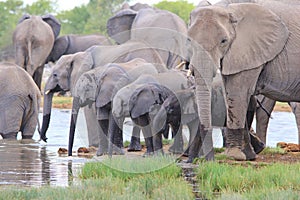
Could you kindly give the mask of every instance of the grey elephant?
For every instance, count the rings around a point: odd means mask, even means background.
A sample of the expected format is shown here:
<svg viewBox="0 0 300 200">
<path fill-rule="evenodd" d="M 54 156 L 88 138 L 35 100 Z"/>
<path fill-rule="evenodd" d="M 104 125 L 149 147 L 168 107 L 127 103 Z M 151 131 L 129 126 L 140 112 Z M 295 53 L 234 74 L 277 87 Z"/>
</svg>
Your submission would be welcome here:
<svg viewBox="0 0 300 200">
<path fill-rule="evenodd" d="M 188 34 L 193 45 L 192 49 L 191 66 L 195 69 L 196 89 L 196 95 L 200 121 L 201 125 L 207 130 L 211 128 L 211 121 L 210 116 L 211 110 L 209 105 L 212 78 L 217 68 L 219 68 L 223 77 L 224 86 L 226 93 L 226 100 L 228 108 L 227 117 L 227 125 L 228 129 L 227 140 L 229 144 L 225 154 L 237 160 L 248 160 L 255 159 L 256 155 L 253 150 L 249 142 L 249 136 L 245 126 L 246 113 L 251 96 L 261 94 L 272 99 L 280 101 L 299 101 L 300 97 L 299 92 L 296 86 L 299 84 L 299 71 L 296 63 L 299 63 L 300 59 L 294 52 L 298 52 L 297 46 L 300 44 L 298 28 L 300 24 L 296 17 L 300 10 L 300 7 L 296 4 L 290 5 L 283 2 L 266 0 L 255 3 L 237 3 L 228 5 L 224 7 L 220 6 L 199 7 L 192 11 L 191 16 L 191 24 L 188 31 Z"/>
<path fill-rule="evenodd" d="M 128 103 L 129 113 L 131 118 L 135 125 L 140 126 L 142 129 L 147 149 L 146 155 L 152 154 L 158 152 L 162 152 L 162 143 L 157 139 L 156 135 L 152 135 L 152 110 L 157 106 L 161 105 L 168 96 L 172 93 L 179 90 L 188 88 L 190 85 L 189 81 L 185 75 L 180 72 L 174 71 L 164 73 L 164 75 L 168 77 L 162 84 L 157 80 L 142 84 L 133 91 L 128 98 Z M 162 75 L 163 73 L 156 75 L 157 76 Z"/>
<path fill-rule="evenodd" d="M 41 84 L 44 66 L 47 58 L 50 53 L 54 43 L 55 39 L 59 34 L 61 25 L 57 19 L 53 16 L 49 14 L 42 16 L 31 16 L 25 13 L 19 21 L 13 34 L 13 43 L 15 50 L 15 63 L 23 68 L 31 75 L 40 89 Z"/>
<path fill-rule="evenodd" d="M 187 28 L 185 22 L 180 17 L 175 14 L 165 10 L 156 9 L 146 5 L 139 4 L 119 11 L 107 21 L 107 31 L 109 36 L 114 39 L 117 43 L 121 44 L 131 39 L 143 41 L 149 43 L 153 48 L 157 49 L 168 68 L 174 68 L 182 60 L 187 60 L 186 55 L 187 55 L 186 50 L 185 40 L 187 32 Z"/>
<path fill-rule="evenodd" d="M 78 79 L 83 73 L 100 66 L 104 66 L 108 63 L 119 62 L 126 62 L 135 58 L 142 58 L 148 62 L 153 63 L 160 73 L 166 70 L 165 66 L 157 52 L 146 44 L 141 42 L 131 40 L 121 45 L 103 46 L 93 46 L 83 52 L 62 56 L 52 68 L 52 72 L 47 81 L 45 87 L 43 114 L 43 122 L 41 130 L 41 139 L 46 140 L 46 133 L 49 126 L 52 104 L 52 99 L 55 92 L 64 91 L 70 91 L 72 95 L 76 83 Z M 93 106 L 90 110 L 89 107 L 85 107 L 84 110 L 87 124 L 89 145 L 98 146 L 99 142 L 98 135 L 100 135 L 98 124 L 96 117 L 96 112 Z"/>
<path fill-rule="evenodd" d="M 16 139 L 18 133 L 20 130 L 23 139 L 31 139 L 35 131 L 38 124 L 38 117 L 41 94 L 39 89 L 36 85 L 32 78 L 25 70 L 18 66 L 14 64 L 10 63 L 0 63 L 0 82 L 1 86 L 0 97 L 0 134 L 3 139 Z"/>
<path fill-rule="evenodd" d="M 173 90 L 180 90 L 184 88 L 190 87 L 192 83 L 184 77 L 186 76 L 176 70 L 171 70 L 164 73 L 160 73 L 155 75 L 142 75 L 135 80 L 135 81 L 120 89 L 115 95 L 112 102 L 112 113 L 119 125 L 122 128 L 125 117 L 130 117 L 129 102 L 131 96 L 132 96 L 136 89 L 146 84 L 154 83 L 157 84 L 165 85 L 169 87 Z M 140 143 L 140 127 L 134 125 L 131 139 L 130 144 L 127 151 L 133 151 L 141 148 Z M 178 80 L 178 82 L 174 82 L 173 80 Z M 164 130 L 167 132 L 168 132 L 168 130 Z"/>
<path fill-rule="evenodd" d="M 46 63 L 51 62 L 55 62 L 63 55 L 73 54 L 79 52 L 84 51 L 90 47 L 94 45 L 110 45 L 111 43 L 108 38 L 102 35 L 82 35 L 68 34 L 70 35 L 66 35 L 58 37 L 55 41 L 52 49 L 46 61 Z"/>
<path fill-rule="evenodd" d="M 70 137 L 69 141 L 73 141 L 74 137 L 76 123 L 77 115 L 80 107 L 94 103 L 96 108 L 97 119 L 105 137 L 110 139 L 100 140 L 99 147 L 97 153 L 98 156 L 109 153 L 112 153 L 113 149 L 110 144 L 114 144 L 116 148 L 114 148 L 114 153 L 119 154 L 124 154 L 122 150 L 123 144 L 122 131 L 118 126 L 111 113 L 111 101 L 118 90 L 134 80 L 139 76 L 143 74 L 157 74 L 158 72 L 154 65 L 148 63 L 143 59 L 137 58 L 125 63 L 112 63 L 108 64 L 103 67 L 99 67 L 89 71 L 81 75 L 76 84 L 74 89 L 72 109 L 73 111 L 70 129 Z M 73 142 L 69 143 L 69 155 L 72 155 L 72 150 Z"/>
</svg>

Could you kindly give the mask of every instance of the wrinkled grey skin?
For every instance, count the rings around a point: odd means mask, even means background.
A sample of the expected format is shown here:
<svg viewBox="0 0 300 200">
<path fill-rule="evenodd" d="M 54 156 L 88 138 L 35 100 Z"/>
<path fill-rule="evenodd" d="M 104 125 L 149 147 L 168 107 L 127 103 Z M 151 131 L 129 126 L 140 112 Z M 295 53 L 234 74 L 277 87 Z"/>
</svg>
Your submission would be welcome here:
<svg viewBox="0 0 300 200">
<path fill-rule="evenodd" d="M 0 134 L 3 139 L 17 139 L 17 135 L 19 131 L 21 131 L 22 139 L 31 139 L 35 131 L 36 127 L 38 123 L 38 117 L 41 94 L 39 89 L 36 85 L 32 78 L 25 70 L 14 64 L 10 63 L 0 63 L 0 83 L 1 87 L 0 94 Z"/>
<path fill-rule="evenodd" d="M 267 131 L 269 120 L 269 115 L 273 111 L 276 101 L 266 97 L 262 95 L 258 95 L 257 97 L 261 104 L 266 110 L 266 111 L 263 110 L 261 106 L 258 105 L 256 111 L 256 133 L 259 138 L 266 144 L 266 139 Z M 298 144 L 300 144 L 300 120 L 300 114 L 299 103 L 295 102 L 290 102 L 289 104 L 293 113 L 294 113 L 297 125 L 298 133 Z"/>
<path fill-rule="evenodd" d="M 15 63 L 23 68 L 31 75 L 40 89 L 41 84 L 44 66 L 47 58 L 50 53 L 54 43 L 55 39 L 59 34 L 60 30 L 60 24 L 57 19 L 53 16 L 48 14 L 44 16 L 31 16 L 25 13 L 20 20 L 14 31 L 12 39 L 15 50 Z"/>
<path fill-rule="evenodd" d="M 150 63 L 153 63 L 160 73 L 166 70 L 166 69 L 161 59 L 156 51 L 152 49 L 147 45 L 143 43 L 135 41 L 129 41 L 121 45 L 105 46 L 94 46 L 83 52 L 79 52 L 74 54 L 62 56 L 53 67 L 52 73 L 46 83 L 45 88 L 43 115 L 43 122 L 41 132 L 41 139 L 46 140 L 46 132 L 48 128 L 50 120 L 52 103 L 53 93 L 61 91 L 69 91 L 73 94 L 75 84 L 78 79 L 83 73 L 100 66 L 103 66 L 108 63 L 119 62 L 126 62 L 135 58 L 142 58 Z M 98 135 L 101 134 L 96 117 L 96 112 L 93 105 L 91 108 L 85 107 L 85 113 L 88 131 L 88 135 L 89 145 L 98 146 L 99 142 Z"/>
<path fill-rule="evenodd" d="M 123 144 L 122 131 L 113 118 L 111 112 L 111 101 L 118 90 L 131 82 L 141 75 L 144 74 L 156 74 L 158 73 L 154 65 L 151 64 L 140 58 L 137 58 L 125 63 L 112 63 L 108 64 L 104 67 L 99 67 L 82 74 L 75 85 L 73 105 L 73 114 L 75 122 L 77 117 L 74 113 L 78 113 L 80 107 L 87 105 L 90 105 L 95 102 L 97 117 L 100 126 L 104 133 L 106 138 L 109 138 L 111 142 L 115 145 L 114 153 L 119 154 L 124 154 L 122 150 Z M 112 153 L 112 149 L 107 140 L 100 142 L 97 154 L 99 156 L 109 153 Z M 70 137 L 74 138 L 74 132 L 70 133 Z M 69 149 L 72 150 L 72 144 L 68 144 L 70 145 Z M 71 129 L 75 131 L 75 128 Z"/>
<path fill-rule="evenodd" d="M 68 34 L 70 35 L 66 35 L 58 37 L 55 41 L 52 49 L 47 59 L 46 63 L 49 62 L 55 62 L 63 55 L 73 54 L 75 53 L 84 51 L 90 47 L 94 45 L 109 45 L 112 43 L 105 36 L 99 35 L 82 35 Z"/>
<path fill-rule="evenodd" d="M 297 28 L 300 24 L 296 17 L 300 10 L 299 6 L 295 4 L 291 5 L 276 1 L 257 1 L 258 4 L 249 3 L 238 4 L 231 4 L 225 7 L 213 6 L 196 8 L 191 14 L 191 25 L 189 28 L 189 35 L 198 46 L 193 46 L 192 66 L 195 70 L 196 84 L 196 95 L 201 126 L 208 130 L 211 125 L 210 112 L 211 112 L 209 104 L 210 98 L 211 81 L 215 70 L 219 68 L 222 74 L 226 93 L 226 100 L 228 107 L 227 123 L 228 131 L 227 138 L 229 145 L 226 151 L 227 155 L 237 160 L 248 160 L 255 159 L 255 155 L 252 148 L 249 144 L 249 136 L 245 127 L 245 123 L 246 113 L 249 101 L 252 95 L 262 94 L 272 99 L 280 101 L 300 101 L 300 93 L 296 86 L 300 80 L 299 78 L 300 74 L 296 64 L 300 62 L 300 58 L 295 53 L 290 52 L 298 52 L 298 47 L 300 44 L 299 36 L 300 32 Z M 201 67 L 198 61 L 202 60 L 201 56 L 208 58 L 206 63 L 202 63 Z M 281 76 L 284 70 L 285 76 Z"/>
<path fill-rule="evenodd" d="M 187 32 L 187 28 L 185 22 L 178 16 L 166 10 L 161 10 L 149 7 L 146 9 L 144 5 L 137 9 L 133 7 L 121 10 L 108 20 L 107 27 L 108 35 L 118 43 L 121 44 L 131 39 L 143 41 L 149 43 L 154 48 L 158 50 L 164 62 L 168 68 L 174 68 L 182 60 L 188 60 L 186 50 L 185 40 Z"/>
<path fill-rule="evenodd" d="M 170 124 L 172 130 L 176 133 L 178 137 L 182 137 L 181 129 L 183 125 L 187 125 L 190 135 L 188 154 L 189 157 L 188 162 L 192 162 L 198 156 L 201 148 L 206 160 L 213 160 L 214 156 L 212 138 L 212 131 L 208 132 L 200 131 L 196 100 L 195 99 L 195 92 L 193 88 L 178 91 L 170 95 L 163 103 L 161 107 L 155 116 L 153 120 L 153 128 L 157 134 L 163 127 L 165 127 L 165 123 Z M 222 90 L 222 84 L 221 80 L 217 80 L 219 81 L 214 81 L 212 89 L 212 126 L 222 127 L 226 126 L 226 109 L 225 102 Z M 178 149 L 183 148 L 183 140 L 178 140 L 182 143 L 177 144 L 174 148 Z"/>
<path fill-rule="evenodd" d="M 113 104 L 114 106 L 117 101 L 122 101 L 120 105 L 124 106 L 120 107 L 118 112 L 117 109 L 113 110 L 113 113 L 120 116 L 120 111 L 124 113 L 124 111 L 128 105 L 129 114 L 133 122 L 137 125 L 141 127 L 143 132 L 147 148 L 146 155 L 151 154 L 155 152 L 162 152 L 162 145 L 155 135 L 154 135 L 152 139 L 151 119 L 150 119 L 152 115 L 151 110 L 153 106 L 161 105 L 166 98 L 174 91 L 174 92 L 179 90 L 188 88 L 190 85 L 187 77 L 180 72 L 176 71 L 171 71 L 173 72 L 162 73 L 155 76 L 141 76 L 137 83 L 135 87 L 133 82 L 129 87 L 136 88 L 131 94 L 124 97 L 116 94 Z M 144 83 L 142 82 L 148 80 L 148 82 Z M 115 101 L 116 97 L 119 100 Z M 173 81 L 176 80 L 176 82 Z"/>
</svg>

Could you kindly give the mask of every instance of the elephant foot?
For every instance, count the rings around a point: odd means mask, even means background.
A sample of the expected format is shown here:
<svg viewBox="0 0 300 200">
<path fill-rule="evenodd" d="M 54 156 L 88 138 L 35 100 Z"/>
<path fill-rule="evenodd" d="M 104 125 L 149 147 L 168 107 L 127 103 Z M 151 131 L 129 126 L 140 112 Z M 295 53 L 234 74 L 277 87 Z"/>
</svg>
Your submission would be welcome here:
<svg viewBox="0 0 300 200">
<path fill-rule="evenodd" d="M 139 141 L 131 141 L 131 142 L 127 150 L 129 152 L 141 151 L 142 149 L 142 147 Z"/>
<path fill-rule="evenodd" d="M 104 147 L 99 146 L 97 152 L 96 151 L 96 156 L 102 156 L 108 154 L 108 152 L 107 148 L 102 148 Z"/>
<path fill-rule="evenodd" d="M 228 149 L 227 147 L 224 153 L 227 157 L 231 158 L 238 161 L 246 161 L 247 159 L 245 154 L 240 148 L 234 147 L 229 147 Z"/>
<path fill-rule="evenodd" d="M 154 152 L 148 152 L 148 151 L 144 153 L 143 156 L 144 157 L 149 157 L 154 155 Z"/>
<path fill-rule="evenodd" d="M 242 151 L 243 151 L 243 152 L 246 156 L 246 160 L 252 161 L 256 159 L 257 157 L 257 155 L 254 151 L 251 145 L 249 144 L 247 145 L 246 145 Z"/>
<path fill-rule="evenodd" d="M 182 154 L 184 151 L 182 146 L 177 146 L 174 145 L 170 146 L 171 147 L 167 150 L 170 152 L 174 154 Z"/>
<path fill-rule="evenodd" d="M 265 148 L 265 144 L 253 133 L 250 130 L 250 136 L 251 144 L 256 154 L 258 154 Z"/>
<path fill-rule="evenodd" d="M 207 161 L 214 161 L 214 150 L 213 149 L 205 155 L 206 162 Z"/>
<path fill-rule="evenodd" d="M 125 153 L 122 148 L 114 146 L 113 149 L 113 153 L 112 151 L 113 155 L 125 155 Z"/>
<path fill-rule="evenodd" d="M 160 150 L 156 150 L 154 153 L 155 156 L 160 156 L 164 155 L 164 153 L 163 149 L 158 149 Z"/>
</svg>

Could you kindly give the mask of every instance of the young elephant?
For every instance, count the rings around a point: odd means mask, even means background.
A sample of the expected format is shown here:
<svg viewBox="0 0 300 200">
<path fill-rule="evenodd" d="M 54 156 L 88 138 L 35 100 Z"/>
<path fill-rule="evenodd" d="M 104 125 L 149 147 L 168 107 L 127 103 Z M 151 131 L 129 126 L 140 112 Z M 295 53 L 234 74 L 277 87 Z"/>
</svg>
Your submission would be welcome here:
<svg viewBox="0 0 300 200">
<path fill-rule="evenodd" d="M 73 112 L 70 131 L 70 140 L 68 141 L 73 141 L 75 127 L 77 115 L 79 108 L 86 105 L 91 104 L 95 102 L 97 117 L 100 127 L 105 135 L 107 137 L 118 147 L 114 149 L 117 154 L 123 154 L 122 148 L 123 146 L 122 132 L 112 116 L 111 111 L 111 102 L 114 96 L 119 89 L 133 81 L 139 76 L 143 74 L 158 74 L 157 70 L 154 65 L 151 64 L 142 59 L 137 58 L 125 63 L 111 63 L 102 68 L 97 68 L 83 74 L 78 80 L 75 86 L 73 104 Z M 105 154 L 108 152 L 112 153 L 112 148 L 106 140 L 101 140 L 99 146 L 97 153 L 98 156 Z M 69 142 L 69 155 L 72 151 L 72 142 Z"/>
<path fill-rule="evenodd" d="M 120 127 L 122 127 L 125 117 L 130 117 L 129 101 L 131 97 L 135 91 L 137 89 L 143 85 L 151 84 L 151 83 L 163 85 L 169 88 L 174 91 L 180 90 L 191 86 L 191 84 L 184 74 L 175 70 L 171 70 L 164 73 L 160 73 L 156 75 L 142 75 L 136 80 L 130 84 L 124 87 L 117 92 L 113 99 L 112 105 L 112 113 L 114 117 L 119 124 Z M 139 140 L 140 134 L 140 129 L 138 126 L 134 126 L 133 131 L 133 136 L 130 145 L 128 149 L 133 150 L 140 148 L 140 138 Z M 172 81 L 176 79 L 176 82 Z"/>
<path fill-rule="evenodd" d="M 0 94 L 0 134 L 3 139 L 16 139 L 18 131 L 21 131 L 22 137 L 24 139 L 31 139 L 35 131 L 36 127 L 38 123 L 38 117 L 40 101 L 41 94 L 39 89 L 35 83 L 32 78 L 25 70 L 18 66 L 14 64 L 8 63 L 0 63 L 0 83 L 1 87 Z"/>
</svg>

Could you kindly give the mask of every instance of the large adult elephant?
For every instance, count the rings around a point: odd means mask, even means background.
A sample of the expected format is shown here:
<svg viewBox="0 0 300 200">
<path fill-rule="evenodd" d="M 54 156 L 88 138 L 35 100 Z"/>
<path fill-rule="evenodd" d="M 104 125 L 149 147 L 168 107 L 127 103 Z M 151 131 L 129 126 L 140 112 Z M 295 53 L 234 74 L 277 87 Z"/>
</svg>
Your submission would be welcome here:
<svg viewBox="0 0 300 200">
<path fill-rule="evenodd" d="M 66 35 L 58 37 L 55 41 L 52 49 L 45 63 L 50 62 L 55 62 L 63 55 L 73 54 L 79 52 L 84 51 L 90 47 L 94 45 L 110 45 L 111 43 L 108 38 L 102 35 L 82 35 L 68 34 L 70 35 Z"/>
<path fill-rule="evenodd" d="M 5 139 L 16 139 L 18 133 L 20 130 L 23 139 L 31 139 L 36 129 L 38 123 L 38 119 L 40 100 L 41 95 L 39 90 L 32 78 L 25 70 L 14 64 L 10 63 L 0 63 L 0 83 L 1 87 L 0 96 L 0 135 Z"/>
<path fill-rule="evenodd" d="M 226 95 L 226 101 L 228 106 L 227 119 L 228 134 L 227 139 L 229 146 L 225 151 L 228 156 L 238 160 L 248 160 L 255 159 L 256 155 L 250 145 L 248 132 L 245 127 L 246 114 L 250 98 L 254 95 L 262 94 L 272 99 L 280 101 L 300 101 L 300 91 L 297 87 L 300 80 L 300 70 L 297 66 L 300 61 L 298 54 L 300 42 L 299 38 L 300 32 L 298 28 L 300 24 L 296 17 L 300 11 L 300 7 L 295 4 L 291 5 L 277 1 L 267 1 L 259 1 L 255 4 L 251 3 L 238 3 L 225 6 L 219 6 L 199 7 L 192 11 L 191 16 L 191 24 L 189 28 L 188 34 L 191 40 L 193 52 L 191 60 L 191 66 L 195 69 L 197 104 L 199 111 L 200 125 L 207 131 L 211 126 L 210 94 L 212 78 L 216 70 L 220 69 L 222 74 Z"/>
<path fill-rule="evenodd" d="M 69 149 L 68 154 L 72 156 L 72 149 L 75 131 L 77 116 L 78 111 L 81 107 L 95 103 L 97 117 L 100 127 L 108 139 L 100 141 L 97 156 L 109 153 L 112 153 L 113 149 L 115 154 L 124 154 L 122 149 L 123 145 L 122 131 L 118 126 L 111 113 L 111 101 L 118 90 L 133 81 L 142 74 L 158 74 L 157 70 L 154 65 L 148 63 L 143 59 L 137 58 L 125 63 L 110 63 L 103 67 L 99 67 L 82 74 L 75 85 L 72 108 L 73 111 L 70 129 Z M 114 148 L 109 144 L 115 144 Z"/>
<path fill-rule="evenodd" d="M 135 58 L 142 58 L 148 62 L 153 63 L 159 70 L 161 72 L 165 70 L 165 66 L 157 52 L 146 44 L 141 42 L 131 40 L 121 45 L 105 46 L 94 46 L 83 52 L 62 56 L 53 67 L 52 72 L 47 81 L 45 87 L 43 114 L 43 122 L 41 130 L 41 139 L 46 140 L 46 132 L 49 126 L 52 104 L 52 99 L 55 92 L 64 91 L 70 91 L 72 95 L 74 94 L 73 90 L 78 79 L 83 73 L 97 67 L 103 66 L 108 63 L 119 62 L 119 63 L 128 61 Z M 99 142 L 98 136 L 99 132 L 98 122 L 96 119 L 94 107 L 91 108 L 85 107 L 85 113 L 88 131 L 88 135 L 89 145 L 98 146 Z"/>
<path fill-rule="evenodd" d="M 39 88 L 41 88 L 41 84 L 44 66 L 47 58 L 50 53 L 54 43 L 55 39 L 59 34 L 61 25 L 57 19 L 53 16 L 49 14 L 42 16 L 31 16 L 25 13 L 19 21 L 13 34 L 13 42 L 15 50 L 15 63 L 25 69 L 33 78 Z"/>
<path fill-rule="evenodd" d="M 117 43 L 121 44 L 131 39 L 140 40 L 149 43 L 154 48 L 158 50 L 164 62 L 168 68 L 174 68 L 182 60 L 187 60 L 186 53 L 185 37 L 187 33 L 187 28 L 185 22 L 180 17 L 175 14 L 165 10 L 156 9 L 146 5 L 138 4 L 141 6 L 133 6 L 126 9 L 122 9 L 107 21 L 107 31 L 109 36 L 114 39 Z"/>
</svg>

